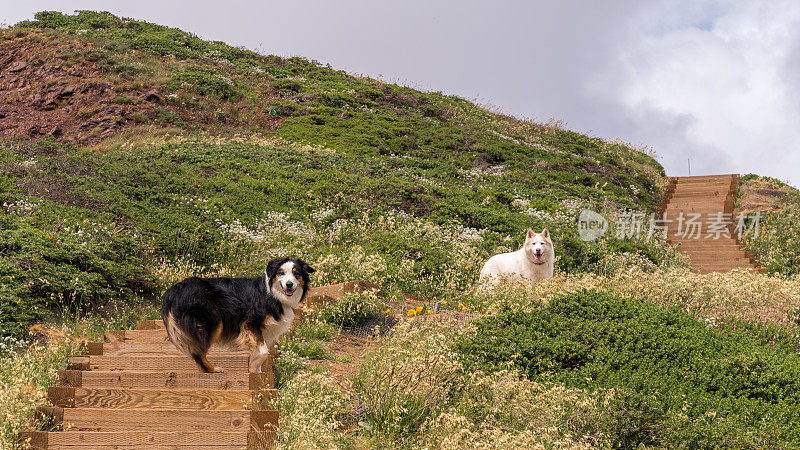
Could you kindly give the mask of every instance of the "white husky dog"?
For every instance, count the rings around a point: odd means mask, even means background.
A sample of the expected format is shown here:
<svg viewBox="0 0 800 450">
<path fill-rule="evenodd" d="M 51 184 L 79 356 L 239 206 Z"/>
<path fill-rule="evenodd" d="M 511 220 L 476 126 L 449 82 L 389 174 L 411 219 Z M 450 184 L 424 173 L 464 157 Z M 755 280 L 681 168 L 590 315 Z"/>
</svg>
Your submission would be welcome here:
<svg viewBox="0 0 800 450">
<path fill-rule="evenodd" d="M 532 284 L 553 276 L 555 254 L 549 231 L 545 227 L 540 234 L 528 228 L 524 245 L 517 251 L 495 255 L 486 262 L 480 273 L 480 281 L 482 285 L 495 286 L 502 280 L 514 280 L 519 278 L 528 279 Z"/>
</svg>

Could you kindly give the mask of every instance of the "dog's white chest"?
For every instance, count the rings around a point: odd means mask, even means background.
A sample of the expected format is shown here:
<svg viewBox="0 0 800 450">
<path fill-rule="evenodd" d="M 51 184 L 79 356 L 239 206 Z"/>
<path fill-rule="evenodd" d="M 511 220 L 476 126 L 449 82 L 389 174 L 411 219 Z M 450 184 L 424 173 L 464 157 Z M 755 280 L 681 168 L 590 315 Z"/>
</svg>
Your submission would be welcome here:
<svg viewBox="0 0 800 450">
<path fill-rule="evenodd" d="M 263 337 L 266 342 L 272 342 L 276 340 L 281 336 L 288 331 L 292 324 L 294 317 L 294 310 L 289 308 L 284 308 L 284 314 L 282 315 L 280 320 L 275 320 L 275 318 L 271 316 L 265 321 L 263 329 Z"/>
</svg>

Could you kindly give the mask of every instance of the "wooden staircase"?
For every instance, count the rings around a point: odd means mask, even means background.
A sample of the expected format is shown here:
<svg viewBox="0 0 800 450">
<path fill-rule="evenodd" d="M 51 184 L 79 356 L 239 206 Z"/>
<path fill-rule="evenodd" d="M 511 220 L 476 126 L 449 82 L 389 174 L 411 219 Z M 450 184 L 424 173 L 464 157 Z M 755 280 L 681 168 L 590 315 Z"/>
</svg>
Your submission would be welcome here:
<svg viewBox="0 0 800 450">
<path fill-rule="evenodd" d="M 684 177 L 671 177 L 660 212 L 666 215 L 667 241 L 671 244 L 680 244 L 677 250 L 689 256 L 693 271 L 700 273 L 720 272 L 738 269 L 761 270 L 753 261 L 753 253 L 745 251 L 735 232 L 736 220 L 734 209 L 739 183 L 739 175 L 725 175 Z M 679 231 L 678 220 L 680 216 L 685 219 L 696 217 L 700 227 L 699 237 L 696 233 L 686 233 L 689 229 L 687 221 L 683 221 L 683 229 Z M 710 233 L 715 222 L 720 223 L 719 217 L 714 214 L 725 214 L 726 227 L 724 233 Z"/>
<path fill-rule="evenodd" d="M 218 450 L 271 448 L 275 442 L 279 414 L 269 404 L 275 395 L 271 356 L 262 366 L 263 373 L 248 373 L 248 352 L 210 351 L 209 360 L 225 369 L 225 373 L 200 373 L 195 363 L 188 357 L 179 353 L 169 341 L 161 321 L 141 321 L 134 330 L 107 331 L 104 342 L 87 344 L 87 356 L 73 357 L 69 369 L 58 372 L 58 385 L 48 389 L 48 399 L 55 406 L 40 408 L 39 413 L 49 416 L 54 422 L 63 424 L 64 431 L 26 433 L 32 449 L 196 449 L 205 448 Z"/>
</svg>

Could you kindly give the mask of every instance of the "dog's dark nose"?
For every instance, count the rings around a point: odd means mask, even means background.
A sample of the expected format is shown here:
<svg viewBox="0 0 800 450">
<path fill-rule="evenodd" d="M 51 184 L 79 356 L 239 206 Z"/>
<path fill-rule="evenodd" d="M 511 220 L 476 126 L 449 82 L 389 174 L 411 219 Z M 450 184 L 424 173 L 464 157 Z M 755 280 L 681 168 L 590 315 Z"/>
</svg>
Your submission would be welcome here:
<svg viewBox="0 0 800 450">
<path fill-rule="evenodd" d="M 292 288 L 294 285 L 294 283 L 290 281 L 286 283 L 286 287 L 288 288 Z"/>
</svg>

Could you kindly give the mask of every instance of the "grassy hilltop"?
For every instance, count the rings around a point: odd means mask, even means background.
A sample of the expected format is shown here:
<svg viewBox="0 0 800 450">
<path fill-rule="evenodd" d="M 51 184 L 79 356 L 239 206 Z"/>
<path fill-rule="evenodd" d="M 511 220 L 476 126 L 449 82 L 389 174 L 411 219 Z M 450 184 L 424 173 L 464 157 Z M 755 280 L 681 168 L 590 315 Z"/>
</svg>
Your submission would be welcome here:
<svg viewBox="0 0 800 450">
<path fill-rule="evenodd" d="M 0 399 L 0 448 L 11 448 L 14 433 L 33 424 L 33 411 L 72 349 L 68 342 L 29 349 L 22 333 L 33 323 L 52 320 L 74 337 L 99 338 L 106 329 L 131 326 L 136 319 L 157 317 L 158 298 L 169 285 L 189 275 L 259 275 L 270 257 L 297 254 L 315 266 L 314 285 L 361 279 L 381 286 L 383 294 L 354 294 L 321 309 L 284 339 L 276 366 L 281 418 L 278 443 L 284 448 L 780 448 L 800 447 L 798 381 L 800 377 L 800 290 L 794 222 L 798 197 L 793 189 L 775 183 L 766 241 L 747 242 L 775 275 L 739 273 L 695 275 L 673 249 L 656 239 L 616 239 L 613 232 L 591 243 L 579 240 L 575 220 L 583 207 L 612 216 L 627 209 L 647 214 L 657 208 L 667 178 L 653 156 L 627 145 L 489 111 L 463 99 L 354 76 L 311 60 L 263 55 L 200 38 L 176 29 L 86 10 L 73 15 L 44 11 L 0 34 L 0 379 L 8 389 Z M 527 227 L 551 229 L 557 250 L 557 276 L 543 283 L 486 293 L 475 289 L 479 268 L 490 255 L 519 247 Z M 390 334 L 370 341 L 352 334 L 351 327 L 389 314 L 400 321 Z M 744 177 L 740 206 L 761 208 L 765 178 Z"/>
</svg>

